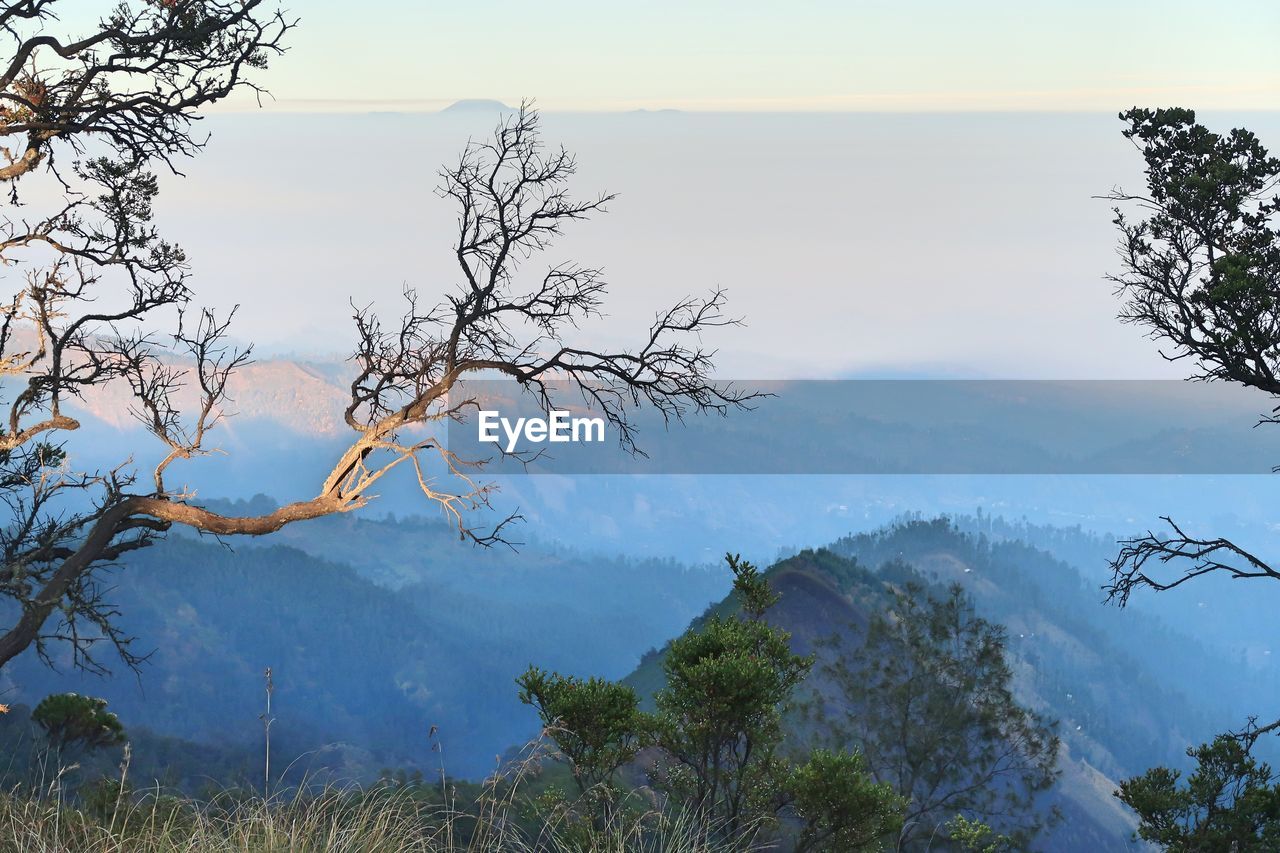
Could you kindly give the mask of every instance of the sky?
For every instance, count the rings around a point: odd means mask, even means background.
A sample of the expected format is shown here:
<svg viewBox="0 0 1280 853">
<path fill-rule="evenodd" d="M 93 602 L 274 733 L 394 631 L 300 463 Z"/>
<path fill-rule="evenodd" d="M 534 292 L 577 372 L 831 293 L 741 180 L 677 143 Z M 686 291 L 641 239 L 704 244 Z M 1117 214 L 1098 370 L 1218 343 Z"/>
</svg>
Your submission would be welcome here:
<svg viewBox="0 0 1280 853">
<path fill-rule="evenodd" d="M 238 332 L 267 352 L 328 355 L 350 351 L 350 300 L 393 314 L 405 285 L 433 298 L 457 282 L 448 256 L 455 212 L 433 193 L 438 169 L 497 119 L 492 113 L 436 114 L 458 98 L 533 99 L 546 113 L 547 138 L 580 154 L 579 192 L 619 192 L 608 215 L 574 229 L 545 261 L 575 260 L 603 266 L 613 286 L 606 319 L 582 331 L 582 343 L 616 343 L 645 329 L 654 312 L 685 295 L 723 286 L 748 325 L 716 336 L 724 375 L 789 378 L 877 375 L 1091 378 L 1147 378 L 1180 375 L 1137 330 L 1116 322 L 1117 303 L 1104 277 L 1116 267 L 1110 211 L 1097 197 L 1118 185 L 1141 186 L 1141 160 L 1119 133 L 1118 111 L 1135 104 L 1194 106 L 1215 129 L 1245 125 L 1280 148 L 1280 3 L 1268 2 L 912 2 L 600 2 L 474 0 L 466 3 L 310 0 L 293 3 L 301 22 L 288 41 L 291 49 L 260 79 L 277 98 L 258 110 L 238 101 L 205 122 L 213 141 L 181 178 L 167 177 L 157 211 L 161 225 L 193 258 L 202 300 L 225 308 L 239 303 Z M 61 24 L 70 29 L 106 4 L 70 0 Z"/>
<path fill-rule="evenodd" d="M 544 109 L 559 110 L 689 109 L 694 110 L 1112 110 L 1117 103 L 1194 101 L 1202 109 L 1274 109 L 1280 86 L 1280 4 L 1270 0 L 1081 0 L 1065 4 L 1020 0 L 790 0 L 650 0 L 644 3 L 603 3 L 598 0 L 475 0 L 447 3 L 412 0 L 284 0 L 290 15 L 302 23 L 289 39 L 290 53 L 271 70 L 268 84 L 281 110 L 437 109 L 463 98 L 537 99 Z M 101 14 L 106 0 L 68 0 L 59 7 L 65 36 Z M 252 102 L 240 98 L 224 108 L 247 109 Z"/>
<path fill-rule="evenodd" d="M 1181 376 L 1186 365 L 1167 365 L 1140 329 L 1117 322 L 1118 303 L 1105 276 L 1117 270 L 1116 235 L 1105 194 L 1114 186 L 1141 187 L 1141 157 L 1120 134 L 1121 122 L 1108 113 L 607 113 L 546 113 L 544 137 L 577 153 L 580 171 L 569 187 L 584 196 L 608 189 L 619 194 L 606 213 L 566 229 L 564 238 L 522 268 L 528 276 L 566 259 L 603 267 L 611 288 L 603 317 L 572 333 L 576 344 L 618 346 L 637 339 L 661 307 L 720 286 L 747 326 L 710 332 L 705 344 L 720 349 L 722 377 L 823 378 L 869 375 L 971 376 L 1001 378 L 1147 378 Z M 242 305 L 236 329 L 269 352 L 346 353 L 352 344 L 350 299 L 396 317 L 404 285 L 434 300 L 460 283 L 451 252 L 457 211 L 434 193 L 438 168 L 455 158 L 467 139 L 490 131 L 496 114 L 340 114 L 217 115 L 206 122 L 214 140 L 182 178 L 165 180 L 156 215 L 192 257 L 201 301 Z M 1251 126 L 1265 140 L 1280 140 L 1280 113 L 1207 113 L 1202 118 L 1214 127 Z"/>
<path fill-rule="evenodd" d="M 366 0 L 357 5 L 333 0 L 308 0 L 291 4 L 301 22 L 288 57 L 271 72 L 270 87 L 285 109 L 358 109 L 370 103 L 431 110 L 461 98 L 537 99 L 544 109 L 609 110 L 668 108 L 708 110 L 1112 110 L 1117 103 L 1193 101 L 1205 109 L 1273 109 L 1280 86 L 1280 5 L 1272 0 L 1079 0 L 1069 3 L 931 0 L 795 0 L 786 3 L 755 0 L 652 0 L 644 3 L 602 3 L 597 0 L 470 0 L 464 3 Z"/>
</svg>

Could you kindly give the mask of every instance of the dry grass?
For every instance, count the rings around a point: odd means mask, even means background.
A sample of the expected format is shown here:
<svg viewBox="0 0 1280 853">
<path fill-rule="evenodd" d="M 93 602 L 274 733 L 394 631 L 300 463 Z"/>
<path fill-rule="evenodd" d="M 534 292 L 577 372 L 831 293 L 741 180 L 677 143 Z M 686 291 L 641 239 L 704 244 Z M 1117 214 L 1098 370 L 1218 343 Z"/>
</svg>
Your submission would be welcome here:
<svg viewBox="0 0 1280 853">
<path fill-rule="evenodd" d="M 27 853 L 68 853 L 75 850 L 102 853 L 261 853 L 268 851 L 352 853 L 381 853 L 534 851 L 608 853 L 615 851 L 651 851 L 655 853 L 716 853 L 724 849 L 701 841 L 697 829 L 676 817 L 610 827 L 585 843 L 581 834 L 548 823 L 536 833 L 522 831 L 506 806 L 473 814 L 445 810 L 394 792 L 373 797 L 334 789 L 288 802 L 269 802 L 258 798 L 225 807 L 215 802 L 199 807 L 189 801 L 147 796 L 125 802 L 105 820 L 52 800 L 0 796 L 0 850 Z"/>
<path fill-rule="evenodd" d="M 535 755 L 485 782 L 480 796 L 466 809 L 453 802 L 423 799 L 421 789 L 381 787 L 370 790 L 330 787 L 285 798 L 239 797 L 229 794 L 203 803 L 158 792 L 121 794 L 123 780 L 107 784 L 107 796 L 98 796 L 95 807 L 67 804 L 53 788 L 41 794 L 0 793 L 0 853 L 278 853 L 427 853 L 486 853 L 511 852 L 582 853 L 730 853 L 727 847 L 705 841 L 705 829 L 684 818 L 659 812 L 627 810 L 627 817 L 597 832 L 583 832 L 583 824 L 554 809 L 540 821 L 521 820 L 530 805 L 520 791 L 537 767 Z"/>
</svg>

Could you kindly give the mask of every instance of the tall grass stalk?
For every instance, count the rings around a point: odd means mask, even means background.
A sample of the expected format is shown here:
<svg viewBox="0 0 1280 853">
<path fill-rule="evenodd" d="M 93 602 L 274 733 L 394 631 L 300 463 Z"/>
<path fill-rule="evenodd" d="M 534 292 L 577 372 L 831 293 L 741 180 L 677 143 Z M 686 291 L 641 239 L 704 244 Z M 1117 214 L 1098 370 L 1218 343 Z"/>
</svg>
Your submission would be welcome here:
<svg viewBox="0 0 1280 853">
<path fill-rule="evenodd" d="M 230 792 L 201 801 L 172 796 L 159 789 L 136 792 L 128 791 L 129 756 L 97 809 L 22 789 L 0 793 L 0 853 L 302 853 L 535 853 L 630 853 L 739 853 L 745 849 L 707 842 L 709 831 L 685 814 L 670 815 L 654 809 L 637 816 L 634 810 L 587 837 L 560 814 L 529 820 L 530 801 L 520 792 L 538 770 L 542 753 L 534 747 L 487 781 L 472 806 L 460 808 L 454 791 L 442 803 L 422 796 L 424 789 L 381 785 L 368 789 L 330 785 L 315 791 L 304 786 L 288 797 L 266 797 Z"/>
<path fill-rule="evenodd" d="M 510 799 L 491 801 L 476 815 L 457 812 L 392 791 L 371 795 L 333 788 L 285 802 L 257 798 L 226 804 L 215 802 L 200 806 L 154 793 L 126 800 L 106 823 L 69 804 L 0 793 L 0 851 L 16 853 L 263 853 L 270 851 L 350 853 L 482 853 L 547 851 L 551 853 L 623 853 L 727 853 L 728 849 L 702 841 L 706 831 L 681 816 L 650 823 L 644 828 L 633 822 L 608 826 L 584 847 L 580 835 L 568 835 L 552 824 L 533 834 L 519 831 Z"/>
</svg>

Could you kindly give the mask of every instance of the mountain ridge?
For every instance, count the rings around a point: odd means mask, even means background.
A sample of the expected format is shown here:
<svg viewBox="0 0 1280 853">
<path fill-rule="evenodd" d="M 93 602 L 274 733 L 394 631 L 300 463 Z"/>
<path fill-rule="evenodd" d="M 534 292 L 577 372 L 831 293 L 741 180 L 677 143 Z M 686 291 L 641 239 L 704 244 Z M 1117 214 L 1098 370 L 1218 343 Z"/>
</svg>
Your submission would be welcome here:
<svg viewBox="0 0 1280 853">
<path fill-rule="evenodd" d="M 1043 807 L 1056 806 L 1068 817 L 1050 836 L 1055 851 L 1128 850 L 1136 820 L 1112 795 L 1119 779 L 1142 772 L 1150 761 L 1182 764 L 1181 748 L 1212 732 L 1212 723 L 1201 708 L 1161 684 L 1088 621 L 1058 623 L 1079 601 L 1067 599 L 1057 612 L 1037 598 L 1018 610 L 1008 602 L 1012 594 L 1000 586 L 999 563 L 983 539 L 960 531 L 944 520 L 902 524 L 838 541 L 827 548 L 807 549 L 771 565 L 764 574 L 781 598 L 766 616 L 770 623 L 791 633 L 793 652 L 818 654 L 820 662 L 803 690 L 821 694 L 828 690 L 821 674 L 821 660 L 850 654 L 865 634 L 873 611 L 891 607 L 889 590 L 920 582 L 936 596 L 947 585 L 958 582 L 973 599 L 979 615 L 1007 627 L 1007 654 L 1014 673 L 1015 694 L 1022 705 L 1059 720 L 1063 744 L 1060 759 L 1062 777 Z M 652 706 L 652 695 L 661 685 L 662 650 L 650 653 L 626 679 Z M 1076 572 L 1043 551 L 1036 562 L 1023 567 L 1027 573 L 1054 571 L 1074 576 Z M 732 595 L 710 606 L 690 627 L 695 627 L 711 615 L 732 613 L 737 606 Z M 1060 595 L 1062 586 L 1078 581 L 1078 575 L 1064 579 L 1032 579 L 1026 588 L 1042 585 Z"/>
</svg>

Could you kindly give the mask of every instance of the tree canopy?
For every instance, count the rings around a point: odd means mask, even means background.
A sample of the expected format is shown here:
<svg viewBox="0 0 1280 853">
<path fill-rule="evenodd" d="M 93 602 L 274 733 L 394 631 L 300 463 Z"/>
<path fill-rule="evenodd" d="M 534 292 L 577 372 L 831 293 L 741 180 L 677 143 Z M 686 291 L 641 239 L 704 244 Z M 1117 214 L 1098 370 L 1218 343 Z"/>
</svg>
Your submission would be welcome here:
<svg viewBox="0 0 1280 853">
<path fill-rule="evenodd" d="M 1107 197 L 1116 202 L 1115 222 L 1120 234 L 1120 273 L 1110 276 L 1123 303 L 1119 319 L 1137 326 L 1162 345 L 1161 353 L 1168 359 L 1190 363 L 1195 379 L 1233 382 L 1265 392 L 1277 407 L 1262 419 L 1273 423 L 1280 412 L 1280 187 L 1280 158 L 1271 155 L 1254 133 L 1240 127 L 1218 134 L 1197 121 L 1195 111 L 1178 108 L 1150 110 L 1136 107 L 1120 114 L 1124 133 L 1145 159 L 1147 188 L 1143 195 L 1116 190 Z M 1138 589 L 1168 590 L 1207 573 L 1236 577 L 1280 579 L 1280 571 L 1235 542 L 1219 537 L 1193 535 L 1171 518 L 1163 518 L 1168 530 L 1127 539 L 1112 564 L 1113 577 L 1106 590 L 1110 599 L 1123 606 Z M 1141 218 L 1129 219 L 1135 209 Z"/>
<path fill-rule="evenodd" d="M 1259 761 L 1251 754 L 1254 738 L 1220 734 L 1212 742 L 1187 749 L 1187 754 L 1197 765 L 1184 781 L 1180 771 L 1160 766 L 1122 782 L 1115 796 L 1136 812 L 1140 821 L 1137 836 L 1176 853 L 1225 850 L 1244 852 L 1274 850 L 1280 843 L 1280 780 L 1267 763 Z"/>
<path fill-rule="evenodd" d="M 1056 782 L 1059 743 L 1054 724 L 1019 703 L 1013 693 L 1013 673 L 1006 659 L 1004 629 L 979 617 L 958 585 L 938 599 L 921 587 L 911 584 L 896 593 L 893 610 L 873 615 L 863 646 L 850 658 L 839 657 L 823 667 L 835 686 L 834 702 L 817 701 L 816 718 L 836 741 L 859 747 L 872 774 L 909 801 L 898 845 L 909 850 L 933 837 L 946 837 L 948 823 L 958 814 L 988 822 L 1021 845 L 1029 844 L 1045 823 L 1035 798 Z"/>
<path fill-rule="evenodd" d="M 115 714 L 108 711 L 106 700 L 75 693 L 52 694 L 42 700 L 32 712 L 31 719 L 44 733 L 51 746 L 59 756 L 74 748 L 94 750 L 123 743 L 125 739 L 124 728 Z"/>
</svg>

